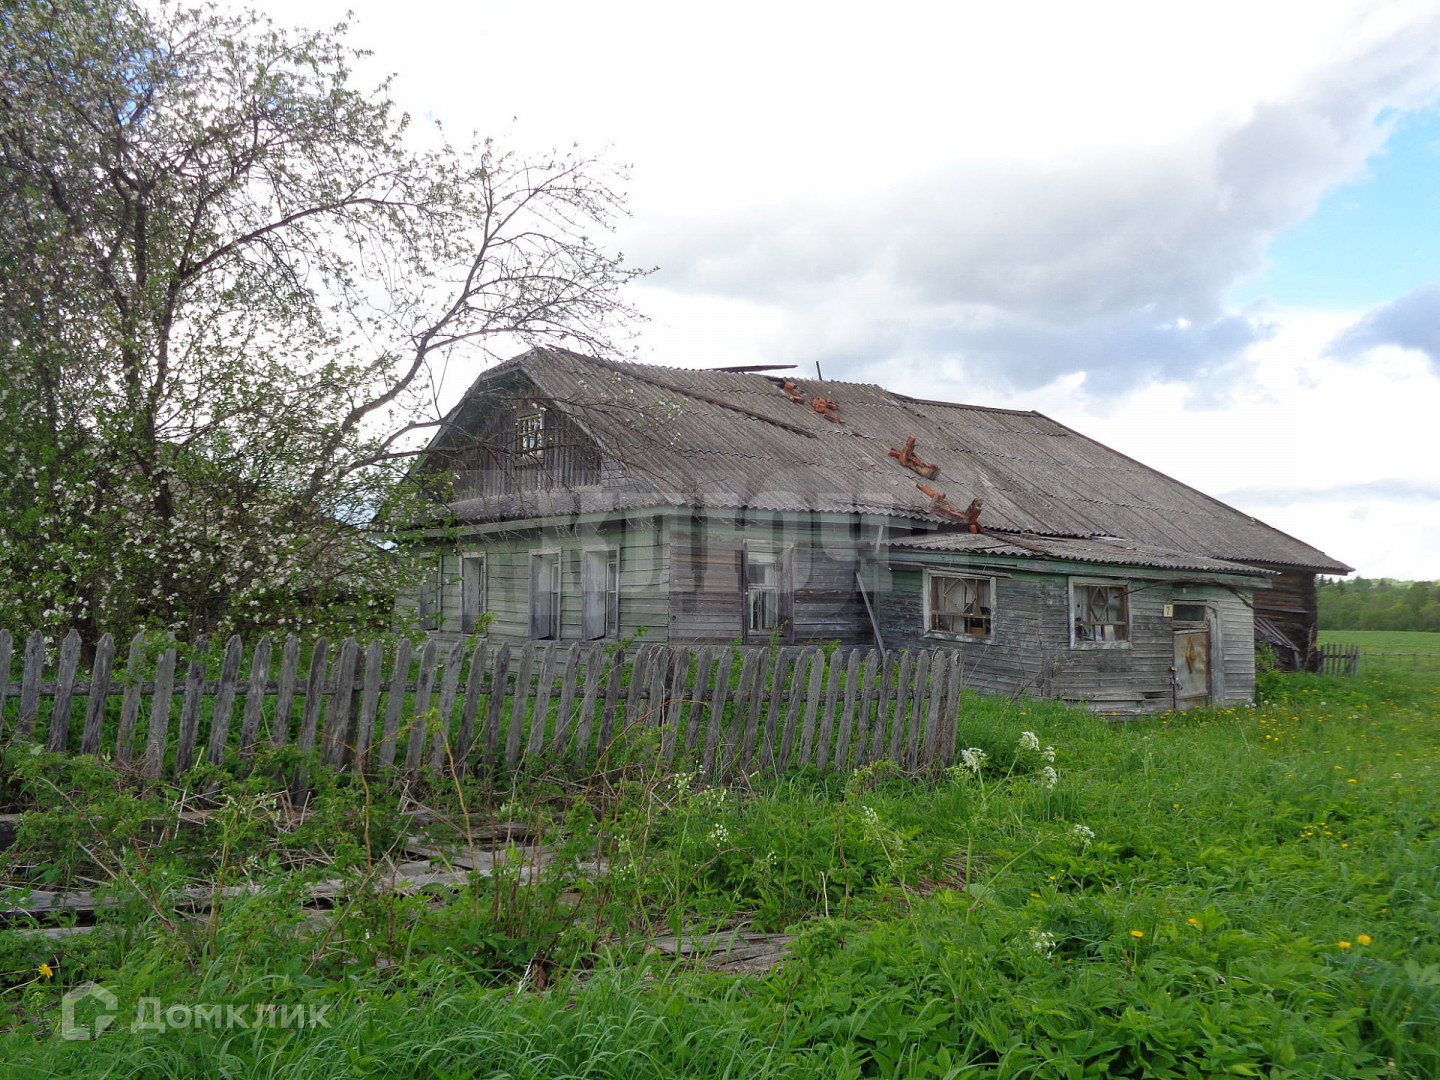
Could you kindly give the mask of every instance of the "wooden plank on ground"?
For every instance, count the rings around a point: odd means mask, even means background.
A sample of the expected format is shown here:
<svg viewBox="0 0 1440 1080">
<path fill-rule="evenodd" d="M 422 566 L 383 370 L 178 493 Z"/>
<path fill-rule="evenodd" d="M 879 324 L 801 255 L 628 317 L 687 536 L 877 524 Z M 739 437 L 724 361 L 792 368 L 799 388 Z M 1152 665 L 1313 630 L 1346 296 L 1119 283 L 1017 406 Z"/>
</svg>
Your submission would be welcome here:
<svg viewBox="0 0 1440 1080">
<path fill-rule="evenodd" d="M 149 781 L 161 780 L 173 694 L 173 683 L 178 651 L 173 646 L 163 652 L 157 664 L 154 692 L 152 697 L 149 727 L 142 775 Z"/>
<path fill-rule="evenodd" d="M 81 753 L 92 755 L 100 753 L 104 719 L 111 683 L 116 646 L 113 635 L 105 633 L 97 644 L 92 670 L 85 722 L 81 742 Z M 0 677 L 8 676 L 8 671 L 0 670 Z M 0 665 L 3 669 L 9 665 Z"/>
<path fill-rule="evenodd" d="M 207 756 L 208 763 L 218 766 L 224 761 L 233 709 L 239 682 L 240 669 L 243 657 L 243 643 L 238 634 L 232 636 L 227 642 L 214 704 Z"/>
</svg>

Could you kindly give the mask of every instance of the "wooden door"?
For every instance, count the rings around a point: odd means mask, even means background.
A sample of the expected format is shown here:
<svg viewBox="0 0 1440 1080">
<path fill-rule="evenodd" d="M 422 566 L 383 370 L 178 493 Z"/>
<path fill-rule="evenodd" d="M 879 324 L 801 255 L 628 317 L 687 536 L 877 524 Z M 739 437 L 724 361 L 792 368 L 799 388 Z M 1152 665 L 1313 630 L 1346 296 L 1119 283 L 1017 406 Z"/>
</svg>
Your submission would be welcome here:
<svg viewBox="0 0 1440 1080">
<path fill-rule="evenodd" d="M 1175 708 L 1182 709 L 1201 707 L 1210 703 L 1210 633 L 1207 627 L 1190 629 L 1177 629 L 1174 633 L 1174 668 Z"/>
</svg>

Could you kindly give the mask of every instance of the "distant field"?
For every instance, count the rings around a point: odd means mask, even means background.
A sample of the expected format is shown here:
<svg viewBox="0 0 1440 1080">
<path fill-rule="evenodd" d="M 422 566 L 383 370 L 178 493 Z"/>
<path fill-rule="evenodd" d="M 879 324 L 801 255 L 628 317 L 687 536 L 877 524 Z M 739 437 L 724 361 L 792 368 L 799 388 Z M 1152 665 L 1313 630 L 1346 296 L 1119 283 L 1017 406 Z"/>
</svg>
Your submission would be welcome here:
<svg viewBox="0 0 1440 1080">
<path fill-rule="evenodd" d="M 1359 645 L 1364 653 L 1440 653 L 1440 633 L 1407 631 L 1319 631 L 1321 645 L 1332 644 Z"/>
</svg>

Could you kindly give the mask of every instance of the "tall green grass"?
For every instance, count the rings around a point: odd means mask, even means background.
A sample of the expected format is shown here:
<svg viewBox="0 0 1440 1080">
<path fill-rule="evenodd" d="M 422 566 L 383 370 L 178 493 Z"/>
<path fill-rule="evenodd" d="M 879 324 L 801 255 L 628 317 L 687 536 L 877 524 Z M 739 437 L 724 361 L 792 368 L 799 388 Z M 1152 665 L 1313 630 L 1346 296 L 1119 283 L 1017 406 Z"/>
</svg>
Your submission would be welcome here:
<svg viewBox="0 0 1440 1080">
<path fill-rule="evenodd" d="M 940 779 L 913 780 L 881 767 L 839 777 L 804 774 L 723 793 L 698 789 L 691 779 L 637 775 L 600 797 L 552 788 L 510 792 L 508 806 L 573 839 L 575 859 L 600 853 L 610 873 L 526 890 L 504 880 L 402 901 L 354 895 L 327 934 L 300 921 L 285 845 L 258 832 L 244 841 L 275 856 L 245 871 L 273 879 L 273 892 L 226 908 L 211 928 L 167 927 L 153 905 L 135 901 L 114 916 L 114 934 L 53 941 L 0 933 L 0 967 L 9 970 L 0 1047 L 7 1076 L 728 1077 L 1440 1077 L 1440 682 L 1394 673 L 1355 679 L 1266 675 L 1258 707 L 1200 711 L 1115 725 L 1051 703 L 970 698 L 960 713 L 959 745 L 984 752 Z M 328 1002 L 331 1027 L 313 1030 L 108 1032 L 95 1043 L 65 1043 L 54 1036 L 59 993 L 89 977 L 114 988 L 123 1000 Z M 794 959 L 765 977 L 712 976 L 646 950 L 653 935 L 737 925 L 798 933 Z M 356 792 L 319 793 L 330 827 L 350 832 L 351 864 L 314 871 L 362 875 L 374 854 L 358 840 Z M 192 837 L 169 865 L 178 880 L 215 874 Z"/>
</svg>

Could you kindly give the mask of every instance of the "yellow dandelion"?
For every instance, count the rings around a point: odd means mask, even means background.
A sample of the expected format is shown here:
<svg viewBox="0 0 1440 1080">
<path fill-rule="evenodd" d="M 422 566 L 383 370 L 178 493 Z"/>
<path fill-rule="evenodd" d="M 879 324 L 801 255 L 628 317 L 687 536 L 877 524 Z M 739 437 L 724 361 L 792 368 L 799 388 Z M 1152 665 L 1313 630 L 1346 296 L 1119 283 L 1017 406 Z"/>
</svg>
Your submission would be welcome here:
<svg viewBox="0 0 1440 1080">
<path fill-rule="evenodd" d="M 1359 944 L 1363 946 L 1371 945 L 1373 940 L 1371 936 L 1366 934 L 1359 934 L 1356 939 Z"/>
<path fill-rule="evenodd" d="M 52 967 L 46 962 L 42 962 L 37 968 L 38 973 L 46 979 L 52 978 L 54 974 Z"/>
<path fill-rule="evenodd" d="M 1143 938 L 1144 932 L 1137 929 L 1133 929 L 1129 931 L 1131 937 L 1137 939 Z"/>
<path fill-rule="evenodd" d="M 1200 927 L 1201 925 L 1200 921 L 1196 917 L 1192 917 L 1186 920 L 1188 924 L 1196 927 Z"/>
<path fill-rule="evenodd" d="M 1347 950 L 1352 947 L 1351 942 L 1344 940 L 1340 940 L 1336 945 L 1342 950 Z"/>
</svg>

